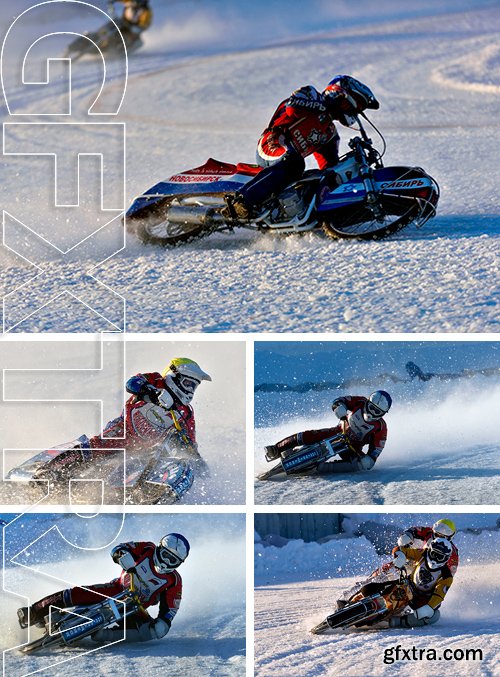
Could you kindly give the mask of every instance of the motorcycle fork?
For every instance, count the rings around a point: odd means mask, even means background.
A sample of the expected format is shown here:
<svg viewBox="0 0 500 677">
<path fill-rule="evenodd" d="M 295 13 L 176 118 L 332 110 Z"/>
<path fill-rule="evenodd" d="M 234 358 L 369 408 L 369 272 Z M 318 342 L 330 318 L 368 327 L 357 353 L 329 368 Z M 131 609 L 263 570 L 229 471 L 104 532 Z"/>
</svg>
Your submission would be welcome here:
<svg viewBox="0 0 500 677">
<path fill-rule="evenodd" d="M 371 168 L 361 147 L 357 144 L 356 149 L 356 158 L 360 167 L 360 175 L 365 189 L 367 205 L 374 215 L 377 220 L 382 221 L 384 214 L 379 203 L 378 196 Z"/>
</svg>

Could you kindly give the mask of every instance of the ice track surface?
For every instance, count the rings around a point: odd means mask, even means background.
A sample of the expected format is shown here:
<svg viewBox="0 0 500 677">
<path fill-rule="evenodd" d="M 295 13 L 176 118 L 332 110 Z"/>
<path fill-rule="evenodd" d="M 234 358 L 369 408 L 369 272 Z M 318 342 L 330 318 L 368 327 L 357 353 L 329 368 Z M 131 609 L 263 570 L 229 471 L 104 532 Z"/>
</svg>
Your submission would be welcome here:
<svg viewBox="0 0 500 677">
<path fill-rule="evenodd" d="M 360 578 L 341 578 L 334 580 L 321 580 L 257 586 L 255 597 L 255 673 L 257 677 L 301 677 L 307 664 L 307 677 L 343 675 L 358 677 L 385 675 L 390 670 L 391 674 L 405 676 L 416 675 L 423 677 L 431 673 L 439 677 L 455 674 L 494 677 L 498 668 L 498 660 L 494 646 L 494 637 L 498 630 L 498 617 L 480 617 L 466 622 L 455 615 L 447 599 L 443 609 L 443 616 L 437 626 L 404 632 L 398 629 L 333 631 L 323 635 L 310 635 L 309 630 L 334 610 L 336 598 Z M 483 651 L 483 661 L 396 661 L 390 665 L 384 663 L 384 650 L 398 645 L 407 650 L 434 649 L 440 656 L 445 649 L 479 649 Z M 494 577 L 497 564 L 461 567 L 462 583 L 467 576 L 479 577 L 485 582 Z"/>
<path fill-rule="evenodd" d="M 153 29 L 145 36 L 145 48 L 132 56 L 128 90 L 119 120 L 127 123 L 127 205 L 143 190 L 174 173 L 201 164 L 210 156 L 226 161 L 253 161 L 256 141 L 278 102 L 302 83 L 324 86 L 336 71 L 352 73 L 370 84 L 382 102 L 372 119 L 387 137 L 386 164 L 419 164 L 440 182 L 442 194 L 437 217 L 419 230 L 412 227 L 383 242 L 332 242 L 319 233 L 285 237 L 246 234 L 216 235 L 170 252 L 142 245 L 129 235 L 126 248 L 94 271 L 101 280 L 127 299 L 127 328 L 132 331 L 292 331 L 391 332 L 396 331 L 475 332 L 494 331 L 498 325 L 498 241 L 500 221 L 496 199 L 497 148 L 500 135 L 496 114 L 500 89 L 499 53 L 496 46 L 500 17 L 496 2 L 423 3 L 416 11 L 386 0 L 378 5 L 376 16 L 368 3 L 342 4 L 336 12 L 322 4 L 317 13 L 294 10 L 279 34 L 262 29 L 258 7 L 237 6 L 207 0 L 159 9 Z M 3 167 L 4 208 L 24 222 L 40 223 L 39 210 L 50 193 L 47 174 L 40 180 L 40 162 L 27 163 L 25 156 L 8 156 Z M 102 321 L 67 296 L 17 326 L 18 331 L 89 331 L 102 328 Z M 35 270 L 10 253 L 4 251 L 0 284 L 8 292 L 34 275 Z M 81 111 L 92 95 L 92 63 L 81 61 L 74 76 L 77 108 Z M 82 255 L 87 270 L 108 256 L 121 234 L 117 223 L 102 241 Z M 43 292 L 50 296 L 60 289 L 57 276 L 68 270 L 68 264 L 52 256 L 51 275 L 39 282 L 41 291 L 26 300 L 29 308 Z M 41 224 L 42 233 L 62 241 L 69 237 L 65 217 Z M 85 300 L 91 307 L 102 308 L 101 291 L 85 279 L 71 290 L 85 289 Z M 343 151 L 350 132 L 342 128 Z"/>
</svg>

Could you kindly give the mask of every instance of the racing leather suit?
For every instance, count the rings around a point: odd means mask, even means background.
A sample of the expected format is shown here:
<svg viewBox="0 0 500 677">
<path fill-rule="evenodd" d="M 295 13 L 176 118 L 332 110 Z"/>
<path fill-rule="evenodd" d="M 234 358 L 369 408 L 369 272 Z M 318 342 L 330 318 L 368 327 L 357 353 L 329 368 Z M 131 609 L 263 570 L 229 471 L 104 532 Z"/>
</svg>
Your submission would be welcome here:
<svg viewBox="0 0 500 677">
<path fill-rule="evenodd" d="M 176 570 L 169 573 L 158 573 L 154 567 L 153 557 L 156 546 L 151 542 L 128 542 L 114 548 L 113 553 L 117 550 L 130 552 L 134 560 L 134 567 L 128 571 L 122 571 L 120 576 L 107 583 L 67 589 L 48 596 L 33 604 L 30 610 L 31 624 L 35 623 L 47 614 L 51 605 L 61 608 L 69 608 L 94 604 L 102 601 L 104 596 L 112 597 L 126 590 L 132 589 L 138 594 L 143 610 L 131 615 L 126 618 L 127 631 L 126 636 L 128 641 L 145 641 L 158 638 L 154 627 L 160 623 L 167 633 L 179 608 L 182 596 L 182 579 Z M 100 642 L 115 641 L 123 637 L 123 624 L 116 628 L 99 630 L 93 637 Z M 158 617 L 153 620 L 146 611 L 150 606 L 159 605 Z"/>
<path fill-rule="evenodd" d="M 367 398 L 360 396 L 347 396 L 339 399 L 335 403 L 344 403 L 348 411 L 345 425 L 340 424 L 334 427 L 317 430 L 310 430 L 294 434 L 282 440 L 275 445 L 280 452 L 297 446 L 313 444 L 334 436 L 343 431 L 347 436 L 354 451 L 340 453 L 341 460 L 327 461 L 318 466 L 317 471 L 322 474 L 358 472 L 372 467 L 383 450 L 387 437 L 387 426 L 384 420 L 380 418 L 369 422 L 365 421 L 362 415 Z M 362 448 L 368 444 L 368 449 L 365 454 Z"/>
</svg>

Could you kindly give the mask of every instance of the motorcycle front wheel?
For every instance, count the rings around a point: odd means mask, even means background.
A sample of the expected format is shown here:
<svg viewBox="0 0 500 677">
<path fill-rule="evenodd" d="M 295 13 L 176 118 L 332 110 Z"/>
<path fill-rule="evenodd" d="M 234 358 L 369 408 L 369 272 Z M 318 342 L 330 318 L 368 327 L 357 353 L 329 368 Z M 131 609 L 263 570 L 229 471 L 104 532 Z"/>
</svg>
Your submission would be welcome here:
<svg viewBox="0 0 500 677">
<path fill-rule="evenodd" d="M 335 238 L 372 240 L 381 239 L 398 232 L 422 216 L 424 206 L 417 199 L 398 196 L 382 196 L 378 199 L 383 214 L 377 219 L 371 210 L 363 203 L 337 210 L 336 219 L 323 222 L 322 227 L 328 237 Z"/>
</svg>

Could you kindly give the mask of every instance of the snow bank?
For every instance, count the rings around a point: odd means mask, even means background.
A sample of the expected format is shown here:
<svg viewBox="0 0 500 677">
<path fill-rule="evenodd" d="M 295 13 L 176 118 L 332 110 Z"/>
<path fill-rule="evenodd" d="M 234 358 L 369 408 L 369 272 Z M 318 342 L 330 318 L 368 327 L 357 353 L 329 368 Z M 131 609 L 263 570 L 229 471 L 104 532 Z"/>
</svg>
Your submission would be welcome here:
<svg viewBox="0 0 500 677">
<path fill-rule="evenodd" d="M 254 558 L 256 585 L 286 582 L 292 580 L 314 580 L 328 578 L 363 577 L 382 563 L 390 560 L 389 549 L 386 555 L 382 556 L 377 555 L 374 546 L 365 536 L 351 537 L 339 535 L 324 543 L 306 543 L 301 540 L 291 540 L 282 547 L 267 546 L 259 539 L 255 544 Z M 466 524 L 491 524 L 478 533 L 471 533 L 466 530 L 459 531 L 455 539 L 460 555 L 460 559 L 463 564 L 477 566 L 479 572 L 482 565 L 500 562 L 500 529 L 495 525 L 498 515 L 472 515 L 461 515 Z M 401 530 L 412 524 L 432 524 L 437 517 L 433 515 L 394 515 L 389 519 L 401 525 Z M 477 605 L 484 606 L 484 601 L 487 597 L 487 592 L 483 592 Z M 354 516 L 354 521 L 359 523 L 357 529 L 362 528 L 363 519 Z M 459 524 L 460 516 L 450 515 Z M 380 518 L 374 514 L 370 519 L 376 521 Z"/>
</svg>

